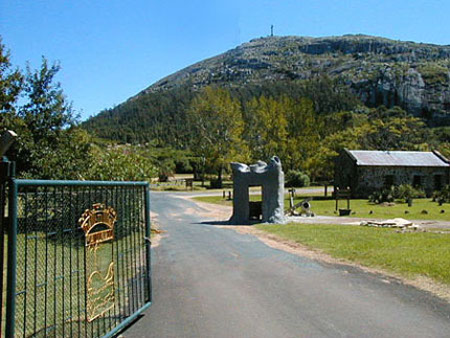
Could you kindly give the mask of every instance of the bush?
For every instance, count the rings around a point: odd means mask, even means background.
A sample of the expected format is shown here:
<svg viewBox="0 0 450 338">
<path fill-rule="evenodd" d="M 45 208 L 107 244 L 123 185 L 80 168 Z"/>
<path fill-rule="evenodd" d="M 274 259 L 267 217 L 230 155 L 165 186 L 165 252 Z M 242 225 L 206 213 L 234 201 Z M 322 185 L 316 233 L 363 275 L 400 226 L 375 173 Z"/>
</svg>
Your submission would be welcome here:
<svg viewBox="0 0 450 338">
<path fill-rule="evenodd" d="M 294 187 L 306 187 L 310 185 L 310 179 L 308 175 L 300 171 L 293 170 L 289 170 L 286 175 L 285 185 L 287 186 Z"/>
<path fill-rule="evenodd" d="M 369 196 L 369 202 L 380 204 L 386 202 L 390 203 L 395 201 L 394 200 L 394 196 L 395 188 L 392 186 L 391 188 L 387 188 L 377 192 L 375 192 Z"/>
<path fill-rule="evenodd" d="M 100 180 L 131 181 L 148 181 L 157 174 L 157 169 L 150 159 L 134 152 L 129 149 L 118 147 L 114 147 L 105 149 L 95 146 L 92 150 L 89 160 L 90 165 L 89 169 L 82 178 L 92 180 Z"/>
<path fill-rule="evenodd" d="M 394 192 L 394 196 L 396 199 L 400 199 L 405 201 L 406 202 L 414 198 L 421 198 L 425 197 L 425 195 L 424 191 L 415 188 L 409 184 L 403 184 L 396 187 L 395 186 Z"/>
<path fill-rule="evenodd" d="M 391 203 L 396 199 L 404 200 L 406 204 L 414 198 L 423 198 L 426 196 L 424 190 L 417 189 L 412 186 L 408 184 L 403 184 L 395 187 L 391 186 L 390 188 L 386 188 L 380 191 L 375 192 L 369 196 L 369 201 L 373 203 L 378 203 L 376 204 L 387 202 Z"/>
<path fill-rule="evenodd" d="M 443 203 L 449 203 L 450 201 L 450 185 L 446 185 L 441 191 L 438 191 L 434 193 L 434 200 Z"/>
<path fill-rule="evenodd" d="M 175 168 L 175 162 L 171 159 L 164 159 L 159 163 L 158 178 L 159 182 L 168 182 L 169 178 L 174 176 Z"/>
</svg>

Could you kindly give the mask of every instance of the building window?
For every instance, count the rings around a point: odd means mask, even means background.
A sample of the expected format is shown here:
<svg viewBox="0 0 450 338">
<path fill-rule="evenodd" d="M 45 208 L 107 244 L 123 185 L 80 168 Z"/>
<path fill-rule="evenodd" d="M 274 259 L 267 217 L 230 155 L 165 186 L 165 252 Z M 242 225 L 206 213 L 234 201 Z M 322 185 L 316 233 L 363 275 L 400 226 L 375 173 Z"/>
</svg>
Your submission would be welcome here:
<svg viewBox="0 0 450 338">
<path fill-rule="evenodd" d="M 413 178 L 413 187 L 421 187 L 422 185 L 422 176 L 418 175 L 414 175 Z"/>
<path fill-rule="evenodd" d="M 390 187 L 394 185 L 394 175 L 386 175 L 384 178 L 384 186 L 389 188 Z"/>
</svg>

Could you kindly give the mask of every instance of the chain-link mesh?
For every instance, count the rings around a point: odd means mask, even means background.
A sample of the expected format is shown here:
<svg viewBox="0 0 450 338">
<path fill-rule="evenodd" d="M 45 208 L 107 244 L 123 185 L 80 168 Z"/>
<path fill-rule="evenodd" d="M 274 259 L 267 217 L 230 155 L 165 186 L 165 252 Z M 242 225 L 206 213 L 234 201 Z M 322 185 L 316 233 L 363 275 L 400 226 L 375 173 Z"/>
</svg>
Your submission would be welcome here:
<svg viewBox="0 0 450 338">
<path fill-rule="evenodd" d="M 17 217 L 15 307 L 15 336 L 28 337 L 62 337 L 71 336 L 94 337 L 102 336 L 114 329 L 125 319 L 149 302 L 149 275 L 146 252 L 146 211 L 145 195 L 147 187 L 143 185 L 73 185 L 67 183 L 59 185 L 18 185 L 17 204 Z M 112 219 L 111 224 L 92 221 L 100 216 Z"/>
</svg>

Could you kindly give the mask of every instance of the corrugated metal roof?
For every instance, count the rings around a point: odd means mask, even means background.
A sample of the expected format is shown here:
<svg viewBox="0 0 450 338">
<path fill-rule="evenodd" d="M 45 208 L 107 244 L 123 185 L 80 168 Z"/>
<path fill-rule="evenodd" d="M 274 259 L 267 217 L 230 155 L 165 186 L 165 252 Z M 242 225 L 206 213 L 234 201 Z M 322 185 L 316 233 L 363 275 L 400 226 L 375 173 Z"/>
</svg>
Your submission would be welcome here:
<svg viewBox="0 0 450 338">
<path fill-rule="evenodd" d="M 357 165 L 366 166 L 409 166 L 442 167 L 447 167 L 450 165 L 432 152 L 404 151 L 378 151 L 356 150 L 348 150 L 357 160 Z"/>
</svg>

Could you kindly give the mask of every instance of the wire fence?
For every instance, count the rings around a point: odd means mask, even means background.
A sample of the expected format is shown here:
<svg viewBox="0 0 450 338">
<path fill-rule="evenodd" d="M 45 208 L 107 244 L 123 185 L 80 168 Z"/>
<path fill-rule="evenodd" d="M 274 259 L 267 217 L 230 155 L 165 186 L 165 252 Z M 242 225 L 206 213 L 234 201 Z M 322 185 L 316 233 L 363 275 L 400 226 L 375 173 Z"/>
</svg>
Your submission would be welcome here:
<svg viewBox="0 0 450 338">
<path fill-rule="evenodd" d="M 3 242 L 7 248 L 7 283 L 3 286 L 2 319 L 2 331 L 6 336 L 29 337 L 65 337 L 69 336 L 98 337 L 112 334 L 124 326 L 151 303 L 149 191 L 148 184 L 139 182 L 98 182 L 13 180 L 9 190 L 7 214 L 8 231 Z"/>
</svg>

